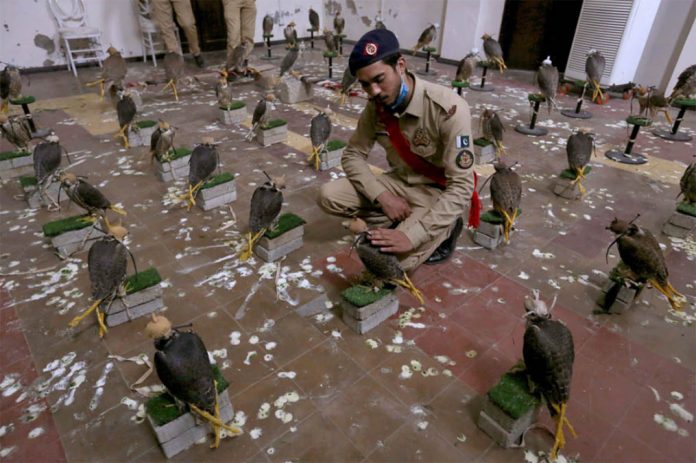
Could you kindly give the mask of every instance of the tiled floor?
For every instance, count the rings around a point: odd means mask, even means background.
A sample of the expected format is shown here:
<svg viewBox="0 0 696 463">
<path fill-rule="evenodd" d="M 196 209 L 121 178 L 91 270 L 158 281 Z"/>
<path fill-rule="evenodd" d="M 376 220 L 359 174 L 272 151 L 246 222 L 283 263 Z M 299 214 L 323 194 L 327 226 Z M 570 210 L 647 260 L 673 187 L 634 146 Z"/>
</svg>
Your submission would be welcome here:
<svg viewBox="0 0 696 463">
<path fill-rule="evenodd" d="M 467 232 L 461 236 L 455 257 L 441 266 L 418 268 L 411 278 L 426 296 L 422 310 L 410 295 L 400 292 L 401 312 L 363 337 L 344 326 L 337 307 L 319 317 L 302 318 L 292 309 L 316 296 L 319 284 L 337 306 L 340 292 L 362 269 L 340 220 L 325 216 L 313 202 L 319 185 L 343 175 L 341 171 L 315 172 L 305 164 L 306 154 L 295 146 L 277 145 L 264 149 L 243 140 L 246 129 L 219 125 L 213 96 L 214 66 L 223 58 L 211 53 L 205 73 L 189 65 L 199 80 L 181 88 L 179 105 L 153 85 L 143 93 L 142 118 L 164 118 L 177 127 L 177 144 L 191 146 L 207 134 L 216 137 L 224 169 L 237 173 L 238 200 L 229 208 L 188 212 L 166 202 L 169 187 L 156 179 L 143 147 L 125 151 L 111 137 L 116 125 L 114 110 L 80 85 L 95 78 L 97 68 L 81 69 L 78 81 L 65 71 L 34 74 L 25 90 L 38 98 L 34 109 L 38 125 L 55 129 L 75 164 L 71 170 L 85 176 L 128 211 L 129 244 L 141 269 L 154 264 L 163 276 L 166 314 L 176 324 L 192 323 L 230 383 L 230 396 L 246 433 L 212 451 L 203 443 L 176 457 L 175 461 L 443 461 L 518 462 L 551 446 L 549 434 L 539 429 L 528 432 L 525 449 L 502 450 L 475 426 L 483 394 L 522 356 L 523 297 L 536 287 L 547 300 L 558 297 L 553 314 L 571 327 L 577 353 L 568 415 L 580 436 L 569 439 L 563 455 L 585 462 L 684 462 L 696 460 L 696 428 L 689 416 L 696 411 L 696 339 L 693 326 L 696 275 L 694 237 L 682 242 L 658 233 L 673 209 L 679 177 L 694 153 L 694 144 L 661 141 L 643 129 L 636 148 L 651 160 L 643 168 L 625 168 L 602 158 L 607 147 L 623 145 L 628 135 L 621 122 L 629 112 L 629 101 L 614 99 L 604 106 L 588 105 L 595 118 L 580 122 L 542 111 L 539 123 L 551 129 L 548 137 L 528 138 L 511 129 L 529 118 L 526 94 L 533 88 L 525 74 L 512 72 L 491 77 L 497 92 L 465 94 L 475 118 L 485 106 L 497 108 L 507 126 L 505 145 L 524 181 L 523 212 L 511 243 L 492 252 L 475 246 Z M 0 458 L 10 461 L 160 461 L 164 459 L 151 430 L 137 412 L 147 398 L 129 387 L 147 367 L 119 359 L 155 352 L 140 319 L 113 329 L 100 341 L 93 317 L 72 331 L 66 323 L 88 305 L 89 285 L 84 252 L 67 261 L 58 261 L 40 233 L 42 223 L 79 211 L 75 206 L 59 213 L 27 210 L 15 180 L 3 182 L 0 193 L 2 252 L 0 259 L 0 368 L 2 375 Z M 607 264 L 603 254 L 612 237 L 604 228 L 614 216 L 632 218 L 637 212 L 664 246 L 673 284 L 691 299 L 683 320 L 668 312 L 667 301 L 650 288 L 630 312 L 622 315 L 597 315 L 595 302 L 603 279 L 618 259 L 614 249 Z M 276 289 L 274 273 L 264 273 L 258 260 L 241 263 L 232 254 L 247 226 L 248 202 L 255 187 L 264 180 L 262 169 L 273 175 L 287 174 L 284 208 L 307 219 L 305 246 L 284 259 L 279 270 L 289 283 L 287 294 Z M 564 144 L 570 129 L 581 124 L 597 132 L 598 154 L 586 183 L 590 193 L 582 202 L 566 201 L 551 194 L 551 181 L 566 165 Z M 334 127 L 333 138 L 347 140 L 365 99 L 353 97 L 347 107 L 338 108 L 332 93 L 318 86 L 310 105 L 276 104 L 273 115 L 289 119 L 289 129 L 306 138 L 314 108 L 332 107 L 347 125 Z M 157 69 L 131 61 L 128 80 L 156 80 Z M 307 72 L 326 72 L 318 51 L 306 51 L 300 65 Z M 260 91 L 252 84 L 238 85 L 238 97 L 253 107 Z M 437 81 L 447 84 L 455 68 L 436 62 Z M 276 399 L 295 391 L 300 400 L 286 404 L 276 418 Z M 403 365 L 419 365 L 426 374 L 401 375 Z M 694 134 L 696 116 L 688 113 L 682 129 Z M 370 161 L 378 167 L 387 167 L 377 147 Z M 272 404 L 269 418 L 257 414 L 263 403 Z M 423 68 L 423 59 L 407 57 L 413 68 Z M 561 96 L 560 105 L 572 107 L 575 97 Z M 547 412 L 542 412 L 541 424 L 551 425 Z M 491 166 L 482 166 L 479 173 L 490 175 Z M 154 374 L 144 384 L 158 384 Z M 313 289 L 299 288 L 305 279 Z"/>
</svg>

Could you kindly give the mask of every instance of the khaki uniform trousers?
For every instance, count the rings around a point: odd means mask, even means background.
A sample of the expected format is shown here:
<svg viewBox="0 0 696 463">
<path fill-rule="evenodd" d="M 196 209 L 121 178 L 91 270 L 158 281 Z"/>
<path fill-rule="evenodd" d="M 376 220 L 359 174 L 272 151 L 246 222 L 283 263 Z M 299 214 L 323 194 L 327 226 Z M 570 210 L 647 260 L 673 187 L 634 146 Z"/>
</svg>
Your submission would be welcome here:
<svg viewBox="0 0 696 463">
<path fill-rule="evenodd" d="M 177 21 L 184 31 L 188 42 L 191 53 L 195 56 L 201 54 L 195 20 L 191 5 L 190 0 L 152 0 L 152 11 L 154 22 L 160 30 L 168 52 L 173 52 L 182 53 L 180 46 L 176 38 L 175 30 L 176 26 L 173 19 L 173 12 L 175 12 L 177 17 Z"/>
<path fill-rule="evenodd" d="M 318 204 L 326 213 L 343 217 L 362 217 L 371 228 L 388 228 L 392 223 L 379 206 L 371 203 L 367 198 L 358 192 L 346 177 L 338 180 L 326 183 L 321 188 L 319 193 Z M 411 209 L 411 215 L 397 226 L 397 230 L 409 227 L 410 224 L 422 218 L 435 203 L 443 191 L 435 187 L 421 184 L 417 185 L 409 185 L 393 174 L 386 173 L 377 176 L 378 181 L 390 192 L 407 200 Z M 452 232 L 454 223 L 448 229 L 411 251 L 397 256 L 404 270 L 409 271 L 413 270 L 423 263 Z"/>
<path fill-rule="evenodd" d="M 257 11 L 256 6 L 256 0 L 223 0 L 224 13 L 227 32 L 227 58 L 231 57 L 232 52 L 243 40 L 248 42 L 251 46 L 247 47 L 247 56 L 252 52 L 254 42 L 256 18 Z"/>
</svg>

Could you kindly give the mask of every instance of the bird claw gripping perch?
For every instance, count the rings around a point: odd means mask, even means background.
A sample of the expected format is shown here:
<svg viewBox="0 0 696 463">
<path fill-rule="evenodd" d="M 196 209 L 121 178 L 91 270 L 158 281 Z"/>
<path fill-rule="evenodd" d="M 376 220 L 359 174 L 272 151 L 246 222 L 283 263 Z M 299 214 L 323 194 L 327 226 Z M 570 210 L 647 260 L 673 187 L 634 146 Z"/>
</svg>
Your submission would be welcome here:
<svg viewBox="0 0 696 463">
<path fill-rule="evenodd" d="M 226 424 L 221 420 L 219 406 L 219 398 L 217 392 L 217 381 L 215 381 L 215 400 L 214 415 L 212 415 L 206 411 L 199 408 L 196 405 L 189 403 L 189 408 L 195 413 L 213 426 L 215 436 L 210 448 L 218 448 L 221 437 L 221 429 L 224 429 L 229 432 L 234 436 L 237 436 L 243 434 L 242 429 L 236 426 Z"/>
<path fill-rule="evenodd" d="M 198 192 L 203 185 L 203 181 L 199 181 L 193 188 L 189 183 L 188 189 L 188 193 L 183 194 L 178 197 L 181 200 L 187 201 L 187 212 L 196 204 L 195 198 Z"/>
<path fill-rule="evenodd" d="M 515 222 L 517 214 L 517 210 L 513 211 L 512 217 L 506 212 L 508 211 L 500 210 L 504 218 L 503 231 L 505 240 L 508 245 L 509 243 L 509 236 Z"/>
<path fill-rule="evenodd" d="M 666 297 L 671 306 L 673 310 L 678 311 L 683 311 L 681 301 L 686 300 L 685 296 L 680 293 L 673 287 L 669 281 L 668 281 L 663 285 L 653 279 L 647 281 Z"/>
<path fill-rule="evenodd" d="M 582 184 L 582 180 L 586 179 L 585 178 L 585 173 L 586 167 L 584 166 L 581 168 L 576 168 L 576 178 L 570 183 L 572 184 L 576 184 L 582 196 L 586 195 L 586 190 Z"/>
<path fill-rule="evenodd" d="M 323 144 L 316 147 L 312 146 L 312 152 L 308 158 L 307 161 L 314 164 L 316 170 L 320 169 L 321 158 L 321 154 L 324 150 L 325 146 Z"/>
<path fill-rule="evenodd" d="M 96 311 L 97 319 L 99 326 L 99 335 L 101 339 L 104 335 L 108 331 L 105 322 L 105 315 L 99 308 L 99 306 L 104 299 L 99 299 L 92 304 L 89 308 L 84 311 L 79 315 L 73 318 L 68 324 L 69 327 L 73 328 L 77 326 L 82 320 L 88 316 L 91 312 Z"/>
<path fill-rule="evenodd" d="M 266 228 L 262 228 L 261 230 L 254 235 L 250 232 L 246 235 L 247 242 L 241 252 L 239 257 L 240 261 L 244 261 L 248 260 L 251 256 L 254 247 L 257 241 L 264 235 L 267 230 Z"/>
<path fill-rule="evenodd" d="M 167 88 L 171 87 L 176 101 L 179 102 L 178 92 L 177 91 L 176 84 L 173 79 L 169 81 L 168 81 L 164 88 L 163 86 L 162 92 L 164 92 Z"/>
</svg>

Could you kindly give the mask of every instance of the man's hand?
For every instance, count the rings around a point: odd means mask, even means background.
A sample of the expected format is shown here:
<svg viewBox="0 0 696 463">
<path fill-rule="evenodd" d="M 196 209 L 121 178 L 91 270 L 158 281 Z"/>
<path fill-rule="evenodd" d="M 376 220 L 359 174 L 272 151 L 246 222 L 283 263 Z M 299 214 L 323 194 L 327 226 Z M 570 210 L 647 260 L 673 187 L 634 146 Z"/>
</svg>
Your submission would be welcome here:
<svg viewBox="0 0 696 463">
<path fill-rule="evenodd" d="M 390 220 L 399 222 L 404 220 L 410 216 L 411 212 L 410 206 L 406 200 L 388 191 L 385 191 L 376 198 L 383 210 L 385 214 Z"/>
<path fill-rule="evenodd" d="M 376 229 L 368 231 L 368 237 L 372 245 L 379 247 L 382 252 L 399 254 L 408 252 L 413 250 L 413 246 L 406 234 L 399 230 L 391 229 Z"/>
</svg>

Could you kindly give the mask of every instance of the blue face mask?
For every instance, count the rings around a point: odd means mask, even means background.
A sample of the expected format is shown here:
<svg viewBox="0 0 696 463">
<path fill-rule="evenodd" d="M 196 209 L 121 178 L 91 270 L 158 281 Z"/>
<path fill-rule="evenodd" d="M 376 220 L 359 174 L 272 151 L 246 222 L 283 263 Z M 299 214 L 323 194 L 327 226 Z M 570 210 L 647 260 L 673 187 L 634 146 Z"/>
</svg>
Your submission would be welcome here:
<svg viewBox="0 0 696 463">
<path fill-rule="evenodd" d="M 401 84 L 399 93 L 394 103 L 390 105 L 385 105 L 385 109 L 393 113 L 401 106 L 406 99 L 409 90 L 405 80 L 402 76 L 401 80 Z"/>
</svg>

